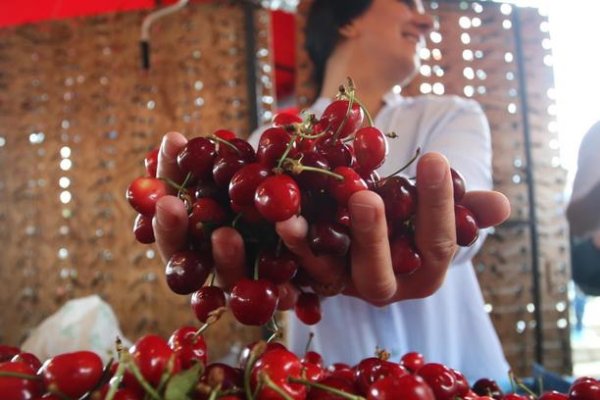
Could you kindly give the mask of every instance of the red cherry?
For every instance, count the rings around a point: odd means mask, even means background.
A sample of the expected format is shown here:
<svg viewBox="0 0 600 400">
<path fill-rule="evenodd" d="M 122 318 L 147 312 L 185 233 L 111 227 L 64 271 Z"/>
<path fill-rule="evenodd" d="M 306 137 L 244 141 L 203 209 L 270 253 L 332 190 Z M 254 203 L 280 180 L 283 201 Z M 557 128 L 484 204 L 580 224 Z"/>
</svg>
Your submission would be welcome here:
<svg viewBox="0 0 600 400">
<path fill-rule="evenodd" d="M 228 141 L 230 141 L 236 138 L 236 137 L 235 133 L 229 130 L 223 129 L 219 129 L 214 132 L 213 131 L 213 135 L 221 139 Z"/>
<path fill-rule="evenodd" d="M 360 169 L 372 171 L 378 168 L 383 164 L 388 152 L 388 145 L 387 140 L 382 131 L 374 127 L 373 126 L 360 128 L 356 133 L 353 143 L 356 160 Z"/>
<path fill-rule="evenodd" d="M 413 238 L 407 235 L 399 235 L 390 240 L 390 248 L 393 270 L 396 275 L 405 274 L 409 274 L 421 267 L 421 258 L 414 244 Z"/>
<path fill-rule="evenodd" d="M 149 177 L 156 178 L 157 174 L 159 148 L 155 148 L 147 152 L 144 160 L 145 168 L 147 173 Z"/>
<path fill-rule="evenodd" d="M 489 396 L 495 398 L 500 398 L 504 395 L 502 391 L 498 385 L 494 380 L 485 378 L 481 378 L 474 383 L 472 387 L 473 392 L 480 396 Z"/>
<path fill-rule="evenodd" d="M 179 360 L 175 356 L 173 351 L 162 337 L 152 334 L 147 334 L 138 339 L 129 351 L 133 360 L 139 369 L 142 375 L 147 382 L 154 387 L 158 387 L 162 376 L 172 358 L 174 361 L 174 368 L 172 373 L 176 373 L 180 368 Z"/>
<path fill-rule="evenodd" d="M 346 137 L 352 134 L 362 125 L 364 117 L 364 113 L 361 107 L 354 101 L 350 108 L 349 100 L 335 100 L 327 106 L 322 115 L 321 120 L 326 121 L 327 125 L 332 133 L 338 135 L 337 137 L 341 139 Z"/>
<path fill-rule="evenodd" d="M 146 216 L 142 214 L 138 214 L 135 219 L 133 229 L 134 235 L 137 241 L 143 244 L 150 244 L 155 242 L 154 232 L 152 225 L 152 216 Z"/>
<path fill-rule="evenodd" d="M 135 390 L 125 387 L 120 387 L 115 393 L 113 400 L 142 400 L 144 395 L 143 392 L 141 394 Z M 101 389 L 93 392 L 91 398 L 95 400 L 100 400 L 105 399 L 108 392 L 110 388 L 110 384 L 104 384 Z M 42 399 L 63 400 L 58 397 L 42 397 Z"/>
<path fill-rule="evenodd" d="M 355 372 L 353 368 L 349 365 L 344 363 L 334 363 L 327 368 L 329 376 L 347 380 L 350 382 L 355 382 Z"/>
<path fill-rule="evenodd" d="M 215 144 L 205 137 L 196 137 L 189 140 L 185 146 L 180 152 L 177 157 L 177 162 L 180 169 L 184 174 L 191 173 L 195 180 L 204 180 L 211 176 L 214 161 L 216 154 Z"/>
<path fill-rule="evenodd" d="M 594 378 L 588 377 L 580 377 L 573 382 L 570 387 L 568 392 L 569 400 L 600 400 L 600 382 Z"/>
<path fill-rule="evenodd" d="M 460 202 L 466 192 L 466 186 L 464 177 L 459 172 L 452 168 L 451 169 L 451 175 L 453 184 L 454 198 L 454 202 Z"/>
<path fill-rule="evenodd" d="M 43 386 L 39 379 L 36 379 L 36 372 L 28 363 L 21 361 L 16 362 L 4 362 L 0 363 L 0 375 L 5 372 L 8 373 L 16 373 L 31 376 L 33 379 L 27 379 L 5 376 L 0 376 L 0 392 L 3 400 L 27 400 L 34 399 L 43 394 Z"/>
<path fill-rule="evenodd" d="M 477 240 L 479 233 L 477 222 L 474 215 L 470 210 L 463 206 L 456 204 L 454 205 L 455 214 L 457 244 L 460 246 L 470 246 Z"/>
<path fill-rule="evenodd" d="M 368 189 L 366 183 L 353 168 L 340 166 L 335 168 L 333 172 L 342 176 L 342 180 L 335 178 L 331 178 L 329 188 L 331 194 L 341 206 L 346 206 L 351 195 L 359 191 L 366 190 Z"/>
<path fill-rule="evenodd" d="M 424 357 L 421 353 L 417 352 L 409 352 L 405 354 L 401 357 L 400 364 L 410 371 L 412 373 L 416 373 L 425 363 Z"/>
<path fill-rule="evenodd" d="M 298 318 L 304 323 L 308 325 L 313 325 L 317 323 L 321 320 L 321 313 L 320 300 L 319 296 L 315 293 L 307 292 L 302 292 L 298 297 L 295 307 L 295 313 Z"/>
<path fill-rule="evenodd" d="M 348 228 L 342 225 L 323 221 L 324 222 L 319 221 L 311 224 L 309 227 L 308 238 L 309 246 L 313 253 L 318 256 L 321 255 L 345 256 L 348 252 L 351 240 L 348 232 Z"/>
<path fill-rule="evenodd" d="M 229 195 L 231 202 L 241 207 L 254 206 L 254 200 L 256 189 L 261 182 L 268 177 L 271 173 L 270 169 L 263 166 L 257 163 L 251 163 L 244 166 L 233 175 L 229 185 Z"/>
<path fill-rule="evenodd" d="M 258 254 L 257 263 L 259 277 L 270 281 L 277 285 L 285 283 L 291 280 L 295 275 L 298 269 L 299 265 L 297 257 L 286 248 L 282 246 L 278 255 L 276 249 L 264 249 Z"/>
<path fill-rule="evenodd" d="M 220 143 L 217 151 L 218 155 L 222 157 L 234 156 L 239 158 L 246 163 L 251 163 L 256 161 L 256 153 L 253 147 L 246 140 L 239 138 L 232 138 L 234 139 L 228 140 L 229 144 Z"/>
<path fill-rule="evenodd" d="M 188 219 L 188 234 L 193 237 L 197 243 L 201 243 L 209 239 L 213 229 L 217 228 L 225 223 L 228 215 L 222 205 L 212 198 L 205 197 L 197 200 L 193 203 Z"/>
<path fill-rule="evenodd" d="M 400 365 L 375 357 L 370 357 L 360 361 L 355 370 L 355 377 L 358 387 L 363 394 L 369 393 L 369 387 L 375 382 L 386 377 L 400 377 L 408 374 L 408 371 Z"/>
<path fill-rule="evenodd" d="M 420 376 L 407 374 L 401 377 L 396 377 L 390 376 L 377 381 L 370 386 L 367 398 L 367 400 L 396 400 L 400 399 L 405 400 L 435 400 L 437 399 L 432 390 L 424 380 Z"/>
<path fill-rule="evenodd" d="M 436 363 L 427 363 L 420 368 L 416 373 L 423 378 L 431 388 L 433 391 L 437 400 L 453 400 L 457 394 L 458 387 L 456 378 L 451 369 L 442 364 Z"/>
<path fill-rule="evenodd" d="M 558 391 L 553 390 L 551 391 L 547 391 L 542 393 L 538 398 L 538 400 L 568 400 L 569 398 L 570 397 L 566 394 L 558 392 Z"/>
<path fill-rule="evenodd" d="M 227 391 L 236 388 L 243 388 L 243 369 L 235 368 L 223 363 L 211 363 L 206 368 L 200 380 L 200 382 L 213 389 L 220 384 L 220 391 Z M 219 396 L 219 400 L 223 398 Z"/>
<path fill-rule="evenodd" d="M 316 143 L 316 152 L 325 158 L 331 169 L 342 166 L 347 167 L 353 166 L 354 158 L 353 152 L 350 146 L 338 140 L 337 141 L 330 139 L 322 139 Z"/>
<path fill-rule="evenodd" d="M 318 353 L 314 351 L 307 351 L 301 361 L 304 363 L 306 362 L 314 364 L 322 367 L 323 365 L 323 360 L 322 356 Z"/>
<path fill-rule="evenodd" d="M 155 213 L 155 206 L 158 199 L 167 194 L 168 190 L 166 183 L 160 179 L 148 177 L 138 177 L 131 182 L 126 192 L 126 197 L 131 206 L 138 212 L 141 214 L 152 217 Z"/>
<path fill-rule="evenodd" d="M 126 388 L 135 393 L 142 399 L 144 398 L 145 392 L 144 388 L 140 384 L 137 379 L 131 371 L 126 369 L 123 375 L 120 387 Z M 119 362 L 115 362 L 111 364 L 110 371 L 111 379 L 114 379 L 114 376 L 119 366 Z"/>
<path fill-rule="evenodd" d="M 259 163 L 268 168 L 276 166 L 280 159 L 288 148 L 288 145 L 292 139 L 289 133 L 282 128 L 277 127 L 267 129 L 263 132 L 259 140 L 256 156 Z M 288 157 L 293 158 L 296 154 L 295 144 L 293 144 L 288 153 Z"/>
<path fill-rule="evenodd" d="M 229 184 L 233 175 L 245 165 L 248 163 L 239 156 L 240 155 L 234 154 L 229 154 L 224 156 L 218 156 L 215 160 L 212 171 L 212 176 L 214 181 L 218 186 L 223 187 L 228 187 Z"/>
<path fill-rule="evenodd" d="M 35 371 L 38 371 L 42 364 L 38 357 L 31 353 L 23 352 L 25 353 L 20 353 L 14 356 L 10 361 L 13 362 L 24 362 L 31 366 Z"/>
<path fill-rule="evenodd" d="M 20 353 L 22 351 L 17 347 L 16 347 L 5 345 L 0 344 L 0 362 L 3 362 L 8 361 L 16 355 Z"/>
<path fill-rule="evenodd" d="M 268 322 L 272 317 L 275 311 L 278 301 L 278 292 L 276 286 L 269 281 L 264 279 L 252 280 L 244 278 L 238 281 L 234 286 L 231 293 L 229 304 L 231 310 L 236 319 L 243 324 L 259 326 Z"/>
<path fill-rule="evenodd" d="M 186 326 L 176 329 L 171 335 L 168 342 L 168 346 L 173 350 L 177 358 L 181 362 L 181 367 L 185 370 L 190 368 L 196 363 L 200 362 L 205 366 L 207 362 L 207 345 L 202 335 L 196 335 L 197 328 Z"/>
<path fill-rule="evenodd" d="M 318 171 L 304 170 L 294 177 L 303 190 L 312 190 L 319 191 L 327 188 L 329 181 L 328 175 Z M 303 166 L 322 169 L 322 170 L 330 171 L 330 166 L 326 158 L 321 154 L 314 151 L 309 151 L 304 153 L 303 153 L 300 162 Z"/>
<path fill-rule="evenodd" d="M 462 398 L 467 395 L 470 391 L 470 386 L 466 378 L 460 371 L 453 369 L 452 370 L 452 371 L 456 379 L 457 387 L 456 394 L 457 396 Z"/>
<path fill-rule="evenodd" d="M 92 389 L 98 384 L 103 372 L 103 363 L 100 357 L 96 353 L 89 351 L 78 351 L 76 352 L 66 353 L 55 356 L 45 361 L 38 373 L 42 376 L 44 383 L 47 388 L 52 388 L 70 398 L 78 398 Z"/>
<path fill-rule="evenodd" d="M 300 209 L 300 190 L 294 179 L 287 175 L 283 174 L 273 175 L 268 177 L 258 185 L 254 199 L 254 203 L 256 208 L 264 218 L 271 222 L 277 222 L 286 220 L 293 216 L 298 214 Z"/>
<path fill-rule="evenodd" d="M 298 115 L 294 113 L 286 112 L 282 112 L 275 114 L 273 118 L 273 124 L 276 126 L 283 126 L 301 123 L 302 122 L 302 118 Z"/>
<path fill-rule="evenodd" d="M 201 323 L 206 323 L 210 313 L 218 308 L 226 306 L 226 298 L 223 289 L 216 286 L 205 286 L 194 292 L 191 298 L 191 306 L 196 316 Z"/>
<path fill-rule="evenodd" d="M 284 391 L 293 399 L 298 400 L 306 398 L 306 387 L 301 384 L 288 382 L 288 377 L 297 378 L 302 378 L 303 367 L 297 356 L 287 350 L 279 349 L 274 349 L 263 354 L 257 361 L 252 369 L 251 376 L 251 385 L 253 392 L 256 388 L 261 374 L 267 375 L 271 381 Z M 264 384 L 257 394 L 257 399 L 266 400 L 278 400 L 282 397 Z"/>
<path fill-rule="evenodd" d="M 386 218 L 391 225 L 403 222 L 410 218 L 415 214 L 417 201 L 417 193 L 416 188 L 409 180 L 404 177 L 398 176 L 393 176 L 379 181 L 374 190 L 381 196 L 385 206 Z"/>
<path fill-rule="evenodd" d="M 239 354 L 238 363 L 240 369 L 245 370 L 248 360 L 250 356 L 251 352 L 254 348 L 259 342 L 252 342 L 244 347 Z M 288 350 L 282 343 L 273 341 L 266 343 L 266 347 L 263 352 L 263 354 L 272 350 L 279 349 L 284 350 Z"/>
<path fill-rule="evenodd" d="M 165 268 L 165 273 L 168 286 L 175 293 L 184 295 L 190 294 L 203 286 L 213 267 L 214 262 L 210 254 L 188 250 L 184 250 L 173 254 L 169 260 Z"/>
</svg>

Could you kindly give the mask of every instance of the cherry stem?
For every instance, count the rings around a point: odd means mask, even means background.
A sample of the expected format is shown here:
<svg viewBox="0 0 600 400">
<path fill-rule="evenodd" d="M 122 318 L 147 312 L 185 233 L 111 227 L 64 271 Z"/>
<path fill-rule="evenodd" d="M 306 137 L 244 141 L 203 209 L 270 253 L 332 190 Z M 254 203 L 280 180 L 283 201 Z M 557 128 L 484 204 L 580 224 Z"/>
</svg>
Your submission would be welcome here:
<svg viewBox="0 0 600 400">
<path fill-rule="evenodd" d="M 220 144 L 223 144 L 231 148 L 235 151 L 236 151 L 238 155 L 241 155 L 242 154 L 240 150 L 235 145 L 230 142 L 215 135 L 211 135 L 207 138 L 210 140 L 212 140 Z"/>
<path fill-rule="evenodd" d="M 216 275 L 217 274 L 213 272 L 211 275 L 210 286 L 215 286 Z"/>
<path fill-rule="evenodd" d="M 26 374 L 17 372 L 7 371 L 0 371 L 0 377 L 10 377 L 23 379 L 30 380 L 40 380 L 43 379 L 39 376 Z"/>
<path fill-rule="evenodd" d="M 187 184 L 191 178 L 192 176 L 191 172 L 188 172 L 184 180 L 184 181 L 180 187 L 177 194 L 177 197 L 179 197 L 185 189 Z"/>
<path fill-rule="evenodd" d="M 121 359 L 114 375 L 115 379 L 111 379 L 109 383 L 109 390 L 106 396 L 105 400 L 112 400 L 116 393 L 122 381 L 126 368 L 126 363 Z"/>
<path fill-rule="evenodd" d="M 310 347 L 311 344 L 314 337 L 314 333 L 313 332 L 309 332 L 309 337 L 306 344 L 304 353 L 306 354 L 309 351 Z"/>
<path fill-rule="evenodd" d="M 299 378 L 295 378 L 290 376 L 286 379 L 292 383 L 297 383 L 305 385 L 305 386 L 317 388 L 328 392 L 340 397 L 344 399 L 353 400 L 366 400 L 364 397 L 345 392 L 338 389 L 319 383 L 304 379 Z"/>
<path fill-rule="evenodd" d="M 279 169 L 281 169 L 283 163 L 286 159 L 287 156 L 291 150 L 292 147 L 295 142 L 298 135 L 294 134 L 289 141 L 284 152 L 280 158 L 278 162 L 277 167 Z"/>
<path fill-rule="evenodd" d="M 223 314 L 227 311 L 227 307 L 220 307 L 208 313 L 208 317 L 205 323 L 194 333 L 193 340 L 195 341 L 207 328 L 219 320 Z"/>
<path fill-rule="evenodd" d="M 216 400 L 219 396 L 220 398 L 221 390 L 220 392 L 221 386 L 221 384 L 218 384 L 210 393 L 210 395 L 208 399 L 206 400 Z"/>
<path fill-rule="evenodd" d="M 302 165 L 299 161 L 291 159 L 286 159 L 287 164 L 292 165 L 289 169 L 293 174 L 297 175 L 305 171 L 309 171 L 321 173 L 332 177 L 338 180 L 343 181 L 344 177 L 341 175 L 326 169 L 315 167 Z"/>
<path fill-rule="evenodd" d="M 534 397 L 532 398 L 537 398 L 537 395 L 530 389 L 519 379 L 517 378 L 511 370 L 509 374 L 512 386 L 512 382 L 516 383 L 517 387 L 520 388 L 530 395 Z"/>
<path fill-rule="evenodd" d="M 266 348 L 266 342 L 257 342 L 251 350 L 245 367 L 244 374 L 244 388 L 245 394 L 247 399 L 254 399 L 251 389 L 250 380 L 253 366 L 257 360 L 262 354 Z"/>
<path fill-rule="evenodd" d="M 399 174 L 411 165 L 418 157 L 420 155 L 421 149 L 422 148 L 418 147 L 415 153 L 411 159 L 403 166 L 398 170 L 389 175 L 387 178 L 383 178 L 385 179 Z"/>
<path fill-rule="evenodd" d="M 160 396 L 150 384 L 144 378 L 136 364 L 130 358 L 128 352 L 123 352 L 123 357 L 126 361 L 130 371 L 132 372 L 136 379 L 151 398 L 155 400 L 161 400 Z"/>
<path fill-rule="evenodd" d="M 266 373 L 262 372 L 261 372 L 259 376 L 259 379 L 269 388 L 274 391 L 278 394 L 285 400 L 294 400 L 290 395 L 274 382 L 271 379 Z"/>
<path fill-rule="evenodd" d="M 231 223 L 231 227 L 234 228 L 235 228 L 240 219 L 243 215 L 242 211 L 241 213 L 240 211 L 233 219 Z"/>
</svg>

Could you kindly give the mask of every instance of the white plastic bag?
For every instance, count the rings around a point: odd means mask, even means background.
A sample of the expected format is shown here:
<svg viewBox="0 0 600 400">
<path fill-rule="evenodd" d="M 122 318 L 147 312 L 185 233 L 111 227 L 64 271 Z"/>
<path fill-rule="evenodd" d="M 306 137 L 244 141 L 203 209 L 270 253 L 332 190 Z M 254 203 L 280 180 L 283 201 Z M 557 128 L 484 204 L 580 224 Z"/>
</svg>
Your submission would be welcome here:
<svg viewBox="0 0 600 400">
<path fill-rule="evenodd" d="M 95 351 L 106 363 L 111 357 L 116 358 L 115 341 L 118 336 L 122 341 L 124 346 L 128 347 L 132 344 L 123 336 L 116 316 L 110 305 L 105 302 L 97 295 L 85 297 L 71 300 L 67 302 L 55 313 L 47 318 L 33 330 L 21 347 L 22 351 L 35 354 L 42 362 L 52 356 L 64 353 L 82 350 Z"/>
</svg>

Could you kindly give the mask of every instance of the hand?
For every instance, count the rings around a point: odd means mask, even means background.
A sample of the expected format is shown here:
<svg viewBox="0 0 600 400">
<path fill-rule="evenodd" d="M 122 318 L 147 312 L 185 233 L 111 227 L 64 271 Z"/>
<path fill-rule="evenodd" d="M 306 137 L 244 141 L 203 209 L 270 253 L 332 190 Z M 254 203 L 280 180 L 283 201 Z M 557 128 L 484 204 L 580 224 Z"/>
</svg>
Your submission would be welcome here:
<svg viewBox="0 0 600 400">
<path fill-rule="evenodd" d="M 326 286 L 339 284 L 341 278 L 347 286 L 343 293 L 361 298 L 375 305 L 383 305 L 402 300 L 425 297 L 435 292 L 443 282 L 447 270 L 457 248 L 456 243 L 452 186 L 448 162 L 441 154 L 427 153 L 420 158 L 417 167 L 417 187 L 419 199 L 416 220 L 416 245 L 422 257 L 422 267 L 410 275 L 397 277 L 392 273 L 391 262 L 383 202 L 376 193 L 369 191 L 355 193 L 350 199 L 349 205 L 353 226 L 352 233 L 351 276 L 346 278 L 344 260 L 331 257 L 317 257 L 312 254 L 305 239 L 308 227 L 307 222 L 301 217 L 294 217 L 276 225 L 276 229 L 288 248 L 298 255 L 306 272 L 317 284 Z M 159 252 L 164 261 L 184 246 L 187 232 L 187 215 L 183 203 L 174 196 L 165 196 L 158 201 L 155 219 L 153 223 Z M 224 227 L 215 231 L 212 237 L 213 255 L 218 275 L 222 285 L 229 288 L 244 275 L 245 256 L 242 238 L 233 228 Z M 501 193 L 490 191 L 474 191 L 467 193 L 461 202 L 474 213 L 481 227 L 493 226 L 502 222 L 509 216 L 510 208 L 508 201 Z M 181 135 L 173 132 L 165 135 L 159 155 L 158 176 L 181 180 L 176 163 L 176 156 L 187 140 Z M 286 309 L 293 305 L 298 291 L 291 285 L 281 285 L 280 290 L 280 309 Z"/>
</svg>

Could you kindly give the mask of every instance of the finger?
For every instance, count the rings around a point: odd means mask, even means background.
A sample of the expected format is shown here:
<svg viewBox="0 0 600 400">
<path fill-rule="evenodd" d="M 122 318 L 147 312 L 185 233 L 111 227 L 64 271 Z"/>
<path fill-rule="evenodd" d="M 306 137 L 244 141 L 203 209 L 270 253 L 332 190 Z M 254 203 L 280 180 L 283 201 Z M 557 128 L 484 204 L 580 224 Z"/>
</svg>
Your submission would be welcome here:
<svg viewBox="0 0 600 400">
<path fill-rule="evenodd" d="M 408 276 L 398 276 L 399 294 L 401 298 L 415 298 L 428 296 L 438 289 L 442 283 L 448 267 L 457 248 L 456 241 L 456 228 L 455 224 L 453 191 L 449 164 L 445 157 L 438 153 L 429 153 L 422 156 L 417 166 L 417 187 L 418 197 L 417 212 L 415 220 L 415 242 L 422 259 L 422 267 Z"/>
<path fill-rule="evenodd" d="M 156 204 L 156 212 L 153 221 L 153 227 L 156 241 L 159 253 L 163 261 L 167 262 L 170 258 L 172 254 L 185 248 L 186 242 L 188 218 L 185 206 L 181 200 L 174 196 L 166 195 L 159 199 Z"/>
<path fill-rule="evenodd" d="M 226 290 L 230 290 L 233 285 L 239 280 L 246 276 L 247 272 L 243 239 L 236 229 L 228 227 L 223 227 L 214 231 L 211 237 L 213 256 L 218 279 L 220 283 Z"/>
<path fill-rule="evenodd" d="M 178 183 L 181 183 L 185 177 L 184 177 L 177 164 L 177 156 L 181 150 L 185 147 L 187 140 L 182 134 L 175 132 L 166 133 L 163 138 L 158 156 L 157 177 L 162 178 L 168 178 Z"/>
<path fill-rule="evenodd" d="M 470 191 L 466 193 L 460 203 L 468 208 L 475 215 L 479 228 L 484 228 L 501 224 L 510 216 L 511 208 L 509 201 L 505 195 L 499 192 L 491 191 Z"/>
<path fill-rule="evenodd" d="M 352 231 L 351 257 L 352 261 L 352 280 L 357 290 L 367 301 L 374 302 L 384 301 L 392 297 L 396 291 L 396 280 L 391 263 L 391 257 L 385 215 L 384 203 L 380 196 L 371 191 L 361 191 L 352 195 L 349 201 L 349 209 L 351 217 Z"/>
<path fill-rule="evenodd" d="M 302 217 L 295 216 L 285 221 L 276 223 L 276 230 L 286 246 L 290 251 L 297 255 L 302 266 L 311 278 L 322 284 L 329 284 L 335 282 L 343 276 L 343 265 L 339 260 L 326 256 L 316 256 L 311 250 L 307 241 L 308 227 L 307 221 Z"/>
</svg>

